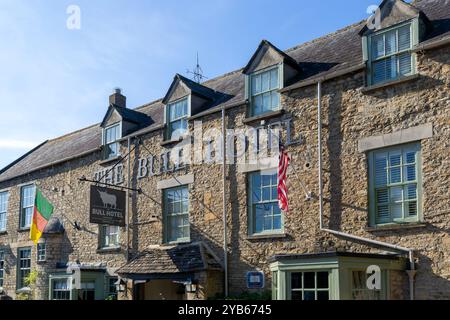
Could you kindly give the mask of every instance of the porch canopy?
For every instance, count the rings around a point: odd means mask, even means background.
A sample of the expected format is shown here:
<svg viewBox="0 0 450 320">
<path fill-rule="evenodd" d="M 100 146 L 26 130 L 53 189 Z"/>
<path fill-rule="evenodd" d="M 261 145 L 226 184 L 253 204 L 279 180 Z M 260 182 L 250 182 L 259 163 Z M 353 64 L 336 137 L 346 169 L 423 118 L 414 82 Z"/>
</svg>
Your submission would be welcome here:
<svg viewBox="0 0 450 320">
<path fill-rule="evenodd" d="M 204 271 L 213 270 L 222 271 L 222 264 L 210 249 L 204 244 L 200 242 L 191 244 L 168 247 L 156 247 L 146 250 L 137 256 L 125 265 L 117 270 L 120 277 L 136 281 L 143 280 L 170 279 L 183 281 L 192 277 L 196 273 Z"/>
</svg>

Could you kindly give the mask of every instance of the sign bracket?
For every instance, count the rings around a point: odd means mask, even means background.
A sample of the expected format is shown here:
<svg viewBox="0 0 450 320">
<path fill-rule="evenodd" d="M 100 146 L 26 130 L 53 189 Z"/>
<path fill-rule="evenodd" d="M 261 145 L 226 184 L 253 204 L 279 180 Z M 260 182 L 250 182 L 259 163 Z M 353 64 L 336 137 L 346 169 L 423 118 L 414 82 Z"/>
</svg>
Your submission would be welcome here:
<svg viewBox="0 0 450 320">
<path fill-rule="evenodd" d="M 107 183 L 97 181 L 88 179 L 87 178 L 83 176 L 84 177 L 79 178 L 79 181 L 82 182 L 87 182 L 98 185 L 115 188 L 128 190 L 136 192 L 139 194 L 141 194 L 143 193 L 141 188 L 132 188 L 121 186 L 119 186 Z"/>
</svg>

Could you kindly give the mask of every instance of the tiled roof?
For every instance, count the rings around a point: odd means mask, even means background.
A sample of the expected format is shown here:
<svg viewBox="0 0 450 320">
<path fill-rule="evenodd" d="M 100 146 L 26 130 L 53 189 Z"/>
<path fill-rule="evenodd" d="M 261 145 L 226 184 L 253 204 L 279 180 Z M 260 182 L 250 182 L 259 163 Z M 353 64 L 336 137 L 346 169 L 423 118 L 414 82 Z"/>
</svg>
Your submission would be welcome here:
<svg viewBox="0 0 450 320">
<path fill-rule="evenodd" d="M 360 65 L 363 61 L 362 55 L 361 40 L 359 33 L 367 21 L 362 21 L 335 32 L 285 51 L 286 54 L 298 63 L 302 70 L 301 77 L 299 83 L 309 81 Z M 99 125 L 95 125 L 47 142 L 15 163 L 0 172 L 0 182 L 29 173 L 41 167 L 55 163 L 59 161 L 84 154 L 99 147 L 101 140 L 101 130 Z M 205 82 L 199 85 L 188 79 L 196 91 L 200 90 L 205 94 L 211 94 L 215 91 L 226 95 L 209 105 L 208 109 L 216 108 L 221 105 L 231 105 L 245 101 L 244 76 L 241 69 Z M 433 28 L 423 43 L 428 43 L 450 37 L 450 6 L 448 0 L 417 0 L 412 3 L 427 16 Z M 151 125 L 135 133 L 138 134 L 147 130 L 160 127 L 163 123 L 164 116 L 162 100 L 158 100 L 134 110 L 148 115 L 151 120 Z"/>
<path fill-rule="evenodd" d="M 134 275 L 151 274 L 163 274 L 186 273 L 211 269 L 220 270 L 222 265 L 215 259 L 202 243 L 188 245 L 182 245 L 170 248 L 161 247 L 147 250 L 140 254 L 124 266 L 118 269 L 116 273 L 123 275 L 136 274 Z"/>
</svg>

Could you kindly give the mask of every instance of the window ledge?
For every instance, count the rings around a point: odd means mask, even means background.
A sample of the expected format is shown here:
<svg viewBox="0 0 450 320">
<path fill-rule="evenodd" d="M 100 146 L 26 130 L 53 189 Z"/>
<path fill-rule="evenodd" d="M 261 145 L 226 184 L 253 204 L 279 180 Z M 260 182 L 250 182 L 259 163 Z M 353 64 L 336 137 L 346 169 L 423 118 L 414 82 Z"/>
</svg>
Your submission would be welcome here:
<svg viewBox="0 0 450 320">
<path fill-rule="evenodd" d="M 378 232 L 405 229 L 414 229 L 427 227 L 425 223 L 415 222 L 414 223 L 394 224 L 389 224 L 372 227 L 368 227 L 367 226 L 366 231 L 371 232 L 375 232 L 380 231 Z"/>
<path fill-rule="evenodd" d="M 391 86 L 415 80 L 419 78 L 421 76 L 418 74 L 402 77 L 398 79 L 370 86 L 363 88 L 362 91 L 364 93 L 370 93 L 379 89 L 380 89 Z"/>
<path fill-rule="evenodd" d="M 102 165 L 107 164 L 114 161 L 118 161 L 118 160 L 122 159 L 122 155 L 121 157 L 120 155 L 109 159 L 105 159 L 99 162 L 99 165 Z"/>
<path fill-rule="evenodd" d="M 246 240 L 256 240 L 273 239 L 279 239 L 286 238 L 287 236 L 287 234 L 283 233 L 275 233 L 271 234 L 259 234 L 251 235 L 247 236 Z"/>
<path fill-rule="evenodd" d="M 258 121 L 264 120 L 275 117 L 283 115 L 285 112 L 285 110 L 284 109 L 280 109 L 280 110 L 268 112 L 260 115 L 247 118 L 246 117 L 243 121 L 244 124 L 246 124 Z"/>
<path fill-rule="evenodd" d="M 184 139 L 180 137 L 180 138 L 172 140 L 165 140 L 160 143 L 160 145 L 164 147 L 165 146 L 166 146 L 177 143 L 181 142 Z"/>
<path fill-rule="evenodd" d="M 102 254 L 109 254 L 120 253 L 122 249 L 120 248 L 122 247 L 112 247 L 108 248 L 101 248 L 97 249 L 97 253 Z"/>
<path fill-rule="evenodd" d="M 19 233 L 30 232 L 30 229 L 32 228 L 28 227 L 26 228 L 20 228 L 17 230 Z"/>
</svg>

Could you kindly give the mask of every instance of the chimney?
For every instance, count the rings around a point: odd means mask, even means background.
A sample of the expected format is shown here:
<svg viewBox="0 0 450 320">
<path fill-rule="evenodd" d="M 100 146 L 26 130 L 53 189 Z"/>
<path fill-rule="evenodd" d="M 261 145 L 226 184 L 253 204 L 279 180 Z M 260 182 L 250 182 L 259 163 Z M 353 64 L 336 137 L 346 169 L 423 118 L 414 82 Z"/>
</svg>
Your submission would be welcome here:
<svg viewBox="0 0 450 320">
<path fill-rule="evenodd" d="M 120 107 L 126 108 L 126 97 L 121 94 L 121 90 L 120 88 L 116 88 L 115 87 L 114 92 L 109 98 L 109 103 Z"/>
</svg>

